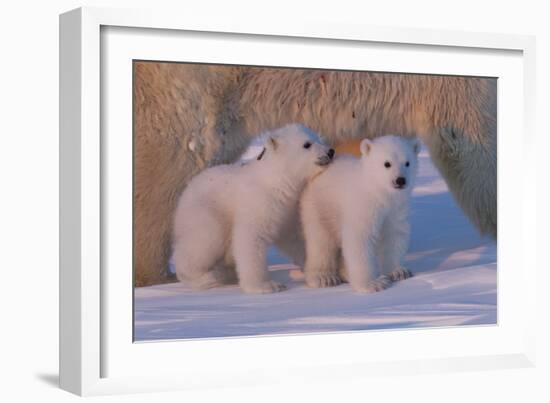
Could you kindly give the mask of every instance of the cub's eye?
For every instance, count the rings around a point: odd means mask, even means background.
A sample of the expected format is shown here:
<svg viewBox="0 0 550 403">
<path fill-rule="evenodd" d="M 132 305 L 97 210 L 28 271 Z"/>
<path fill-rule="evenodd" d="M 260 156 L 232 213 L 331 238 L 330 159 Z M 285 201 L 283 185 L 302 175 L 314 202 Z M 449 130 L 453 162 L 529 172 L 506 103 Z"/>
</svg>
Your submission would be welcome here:
<svg viewBox="0 0 550 403">
<path fill-rule="evenodd" d="M 405 164 L 406 167 L 409 167 L 410 164 L 408 160 Z"/>
<path fill-rule="evenodd" d="M 386 168 L 390 168 L 391 167 L 391 163 L 387 161 L 384 163 L 384 165 Z"/>
<path fill-rule="evenodd" d="M 306 149 L 309 149 L 311 147 L 312 143 L 311 142 L 308 142 L 304 143 L 303 147 Z"/>
</svg>

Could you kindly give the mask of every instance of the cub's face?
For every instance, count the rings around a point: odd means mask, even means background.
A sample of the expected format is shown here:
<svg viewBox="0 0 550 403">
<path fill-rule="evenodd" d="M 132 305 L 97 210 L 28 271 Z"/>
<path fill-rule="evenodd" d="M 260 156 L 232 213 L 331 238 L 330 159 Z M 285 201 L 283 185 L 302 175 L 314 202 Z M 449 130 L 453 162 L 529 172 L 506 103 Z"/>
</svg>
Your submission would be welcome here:
<svg viewBox="0 0 550 403">
<path fill-rule="evenodd" d="M 333 159 L 335 151 L 322 143 L 316 134 L 303 126 L 294 124 L 275 130 L 267 140 L 265 146 L 264 151 L 258 157 L 258 159 L 266 158 L 276 165 L 295 176 L 298 179 L 308 179 L 323 171 Z"/>
<path fill-rule="evenodd" d="M 388 135 L 371 140 L 366 139 L 361 142 L 361 152 L 368 174 L 368 181 L 374 181 L 384 188 L 394 191 L 398 191 L 411 190 L 416 176 L 417 168 L 417 158 L 420 148 L 419 140 L 413 139 L 408 139 L 401 137 L 392 135 Z"/>
</svg>

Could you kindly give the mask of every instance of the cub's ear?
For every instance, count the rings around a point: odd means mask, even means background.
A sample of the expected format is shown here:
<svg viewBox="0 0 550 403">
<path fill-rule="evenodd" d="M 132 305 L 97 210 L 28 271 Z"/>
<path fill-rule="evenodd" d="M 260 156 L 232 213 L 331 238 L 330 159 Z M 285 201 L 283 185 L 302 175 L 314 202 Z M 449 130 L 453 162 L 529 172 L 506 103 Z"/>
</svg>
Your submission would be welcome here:
<svg viewBox="0 0 550 403">
<path fill-rule="evenodd" d="M 411 145 L 415 153 L 416 154 L 418 155 L 420 151 L 421 147 L 420 141 L 418 139 L 414 138 L 410 140 Z"/>
<path fill-rule="evenodd" d="M 370 139 L 365 139 L 361 141 L 360 146 L 360 151 L 363 156 L 367 156 L 371 150 L 374 144 L 373 143 Z"/>
<path fill-rule="evenodd" d="M 267 142 L 267 146 L 272 149 L 275 150 L 278 148 L 278 141 L 273 137 L 269 137 L 268 141 Z"/>
</svg>

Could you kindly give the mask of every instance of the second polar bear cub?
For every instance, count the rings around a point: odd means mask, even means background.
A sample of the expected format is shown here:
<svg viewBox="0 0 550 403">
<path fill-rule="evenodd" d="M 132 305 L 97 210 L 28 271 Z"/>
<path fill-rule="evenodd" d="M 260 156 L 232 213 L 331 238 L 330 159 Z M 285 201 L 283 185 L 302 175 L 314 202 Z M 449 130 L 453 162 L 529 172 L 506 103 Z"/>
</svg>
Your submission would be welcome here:
<svg viewBox="0 0 550 403">
<path fill-rule="evenodd" d="M 394 281 L 410 277 L 411 273 L 400 265 L 408 247 L 410 228 L 408 216 L 410 194 L 417 172 L 417 155 L 421 146 L 416 139 L 406 139 L 392 134 L 371 140 L 365 139 L 360 143 L 361 158 L 343 157 L 337 158 L 325 172 L 310 183 L 304 192 L 301 202 L 301 216 L 306 244 L 306 254 L 305 275 L 307 284 L 311 287 L 325 287 L 339 284 L 347 280 L 356 292 L 375 292 L 386 288 Z"/>
<path fill-rule="evenodd" d="M 267 247 L 274 243 L 287 252 L 289 235 L 287 229 L 295 226 L 300 196 L 308 181 L 323 171 L 333 158 L 334 150 L 316 141 L 318 137 L 304 126 L 292 124 L 264 134 L 266 141 L 262 152 L 251 162 L 216 166 L 205 170 L 193 178 L 179 199 L 175 214 L 173 250 L 177 278 L 195 288 L 209 288 L 238 280 L 243 291 L 250 293 L 268 293 L 284 289 L 283 285 L 269 279 L 266 259 Z"/>
</svg>

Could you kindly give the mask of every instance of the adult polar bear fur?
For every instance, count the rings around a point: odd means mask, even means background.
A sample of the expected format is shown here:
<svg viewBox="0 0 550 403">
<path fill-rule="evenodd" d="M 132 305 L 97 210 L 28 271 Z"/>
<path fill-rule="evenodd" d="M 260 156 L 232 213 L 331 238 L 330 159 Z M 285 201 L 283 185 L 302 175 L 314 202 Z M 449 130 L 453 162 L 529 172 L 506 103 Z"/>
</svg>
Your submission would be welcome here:
<svg viewBox="0 0 550 403">
<path fill-rule="evenodd" d="M 266 68 L 149 62 L 135 62 L 134 67 L 134 266 L 136 287 L 171 281 L 167 268 L 171 250 L 173 217 L 179 196 L 192 177 L 209 166 L 234 162 L 242 153 L 252 137 L 258 133 L 294 122 L 302 123 L 315 131 L 331 146 L 378 136 L 383 133 L 396 133 L 409 137 L 417 136 L 427 145 L 431 157 L 461 208 L 480 232 L 496 237 L 497 221 L 496 186 L 496 79 L 468 77 L 416 75 L 385 73 Z"/>
<path fill-rule="evenodd" d="M 248 293 L 266 293 L 284 290 L 284 286 L 269 279 L 266 257 L 268 245 L 275 244 L 294 258 L 303 260 L 303 253 L 298 249 L 298 256 L 292 256 L 295 249 L 288 243 L 289 235 L 286 230 L 295 223 L 300 195 L 305 185 L 331 162 L 335 150 L 316 142 L 314 133 L 300 125 L 290 125 L 268 133 L 265 147 L 257 159 L 250 162 L 216 166 L 205 170 L 193 178 L 183 193 L 177 205 L 174 226 L 174 260 L 178 279 L 200 289 L 215 287 L 221 284 L 235 282 L 234 267 L 242 290 Z"/>
<path fill-rule="evenodd" d="M 310 287 L 324 287 L 338 285 L 344 278 L 358 292 L 375 292 L 386 288 L 394 281 L 410 277 L 411 273 L 400 264 L 408 248 L 410 229 L 408 216 L 410 195 L 416 175 L 419 145 L 417 141 L 390 135 L 373 140 L 365 139 L 360 143 L 361 158 L 337 158 L 327 170 L 305 188 L 301 202 L 301 216 L 306 246 L 305 278 Z"/>
</svg>

